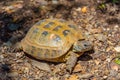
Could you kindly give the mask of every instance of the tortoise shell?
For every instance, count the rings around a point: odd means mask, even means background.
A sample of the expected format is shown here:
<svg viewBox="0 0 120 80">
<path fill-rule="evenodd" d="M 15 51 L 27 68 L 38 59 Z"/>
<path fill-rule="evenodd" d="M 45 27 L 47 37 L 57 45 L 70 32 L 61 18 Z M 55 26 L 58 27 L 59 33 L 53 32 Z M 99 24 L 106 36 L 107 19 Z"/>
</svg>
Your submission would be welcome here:
<svg viewBox="0 0 120 80">
<path fill-rule="evenodd" d="M 24 52 L 25 52 L 34 57 L 38 59 L 50 61 L 57 62 L 61 61 L 59 62 L 65 61 L 65 55 L 70 51 L 73 44 L 78 40 L 84 39 L 84 37 L 82 33 L 76 25 L 72 22 L 68 22 L 64 20 L 60 19 L 43 19 L 45 20 L 41 20 L 31 27 L 31 28 L 28 32 L 26 36 L 21 42 L 22 47 Z"/>
</svg>

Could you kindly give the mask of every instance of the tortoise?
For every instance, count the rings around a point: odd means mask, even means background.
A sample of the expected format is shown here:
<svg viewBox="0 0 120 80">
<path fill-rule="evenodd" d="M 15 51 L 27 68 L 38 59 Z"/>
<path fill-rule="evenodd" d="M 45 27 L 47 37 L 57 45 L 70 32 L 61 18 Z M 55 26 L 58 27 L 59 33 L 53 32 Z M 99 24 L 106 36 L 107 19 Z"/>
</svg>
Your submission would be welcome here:
<svg viewBox="0 0 120 80">
<path fill-rule="evenodd" d="M 19 44 L 19 47 L 26 53 L 32 56 L 37 59 L 48 61 L 55 62 L 66 62 L 67 66 L 66 69 L 70 72 L 72 72 L 73 68 L 75 65 L 77 61 L 77 58 L 83 54 L 83 53 L 92 49 L 92 47 L 93 47 L 91 42 L 87 40 L 86 39 L 83 33 L 77 26 L 76 24 L 71 21 L 66 21 L 62 19 L 44 19 L 39 21 L 31 27 L 27 34 L 26 35 L 24 39 L 23 38 Z"/>
</svg>

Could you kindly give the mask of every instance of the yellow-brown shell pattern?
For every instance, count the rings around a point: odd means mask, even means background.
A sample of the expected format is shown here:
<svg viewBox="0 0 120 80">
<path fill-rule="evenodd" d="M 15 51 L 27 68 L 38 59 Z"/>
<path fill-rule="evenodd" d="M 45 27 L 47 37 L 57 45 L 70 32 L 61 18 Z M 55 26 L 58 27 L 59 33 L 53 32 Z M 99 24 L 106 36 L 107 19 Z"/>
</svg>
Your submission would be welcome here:
<svg viewBox="0 0 120 80">
<path fill-rule="evenodd" d="M 78 28 L 74 23 L 65 21 L 66 20 L 58 19 L 43 19 L 45 20 L 41 20 L 31 27 L 31 28 L 28 32 L 26 36 L 22 41 L 21 43 L 23 48 L 23 52 L 24 51 L 34 57 L 42 60 L 49 60 L 53 61 L 58 60 L 56 59 L 63 61 L 63 58 L 60 59 L 57 59 L 64 55 L 69 51 L 71 47 L 74 43 L 76 41 L 80 39 L 84 39 L 84 37 L 81 32 Z"/>
</svg>

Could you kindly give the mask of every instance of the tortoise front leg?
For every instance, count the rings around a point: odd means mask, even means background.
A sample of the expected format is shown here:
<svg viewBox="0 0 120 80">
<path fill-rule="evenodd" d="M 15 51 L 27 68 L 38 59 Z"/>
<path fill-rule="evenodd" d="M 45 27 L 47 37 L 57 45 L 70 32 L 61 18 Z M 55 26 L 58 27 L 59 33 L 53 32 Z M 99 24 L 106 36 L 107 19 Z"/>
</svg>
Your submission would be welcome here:
<svg viewBox="0 0 120 80">
<path fill-rule="evenodd" d="M 73 69 L 76 64 L 77 60 L 78 57 L 76 53 L 72 52 L 67 53 L 70 54 L 70 55 L 66 63 L 67 67 L 65 68 L 71 73 Z"/>
</svg>

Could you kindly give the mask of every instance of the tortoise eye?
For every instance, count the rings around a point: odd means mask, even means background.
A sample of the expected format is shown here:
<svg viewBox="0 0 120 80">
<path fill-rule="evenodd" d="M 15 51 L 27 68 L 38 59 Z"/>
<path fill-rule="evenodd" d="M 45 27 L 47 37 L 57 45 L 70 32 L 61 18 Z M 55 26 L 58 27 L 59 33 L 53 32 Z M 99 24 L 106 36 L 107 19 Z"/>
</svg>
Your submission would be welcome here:
<svg viewBox="0 0 120 80">
<path fill-rule="evenodd" d="M 70 32 L 70 30 L 64 30 L 63 33 L 64 36 L 67 36 Z"/>
</svg>

